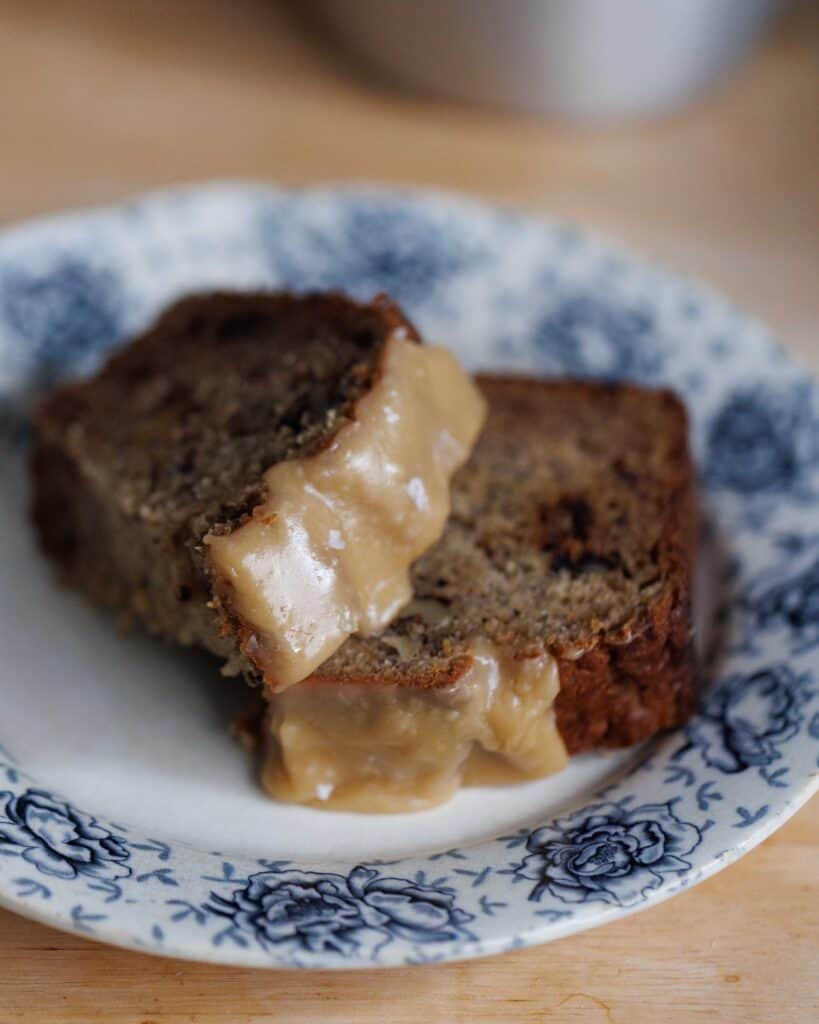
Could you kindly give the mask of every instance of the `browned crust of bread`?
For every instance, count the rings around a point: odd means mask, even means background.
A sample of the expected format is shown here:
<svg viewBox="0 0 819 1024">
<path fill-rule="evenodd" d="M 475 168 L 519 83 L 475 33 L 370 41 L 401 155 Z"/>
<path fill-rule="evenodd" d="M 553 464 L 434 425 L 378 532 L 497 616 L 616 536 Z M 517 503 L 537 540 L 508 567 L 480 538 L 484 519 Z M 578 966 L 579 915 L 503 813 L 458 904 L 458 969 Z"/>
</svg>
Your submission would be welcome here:
<svg viewBox="0 0 819 1024">
<path fill-rule="evenodd" d="M 643 740 L 659 731 L 681 726 L 695 713 L 697 700 L 697 668 L 695 655 L 692 607 L 693 574 L 697 551 L 698 518 L 694 469 L 687 441 L 687 414 L 681 401 L 670 390 L 665 392 L 666 399 L 676 407 L 681 441 L 674 452 L 675 484 L 669 502 L 669 513 L 660 548 L 660 566 L 669 583 L 668 589 L 643 617 L 629 621 L 618 638 L 604 641 L 574 660 L 559 656 L 560 690 L 555 706 L 557 724 L 570 754 L 595 747 L 621 747 Z"/>
<path fill-rule="evenodd" d="M 556 652 L 561 684 L 555 707 L 558 727 L 570 754 L 597 747 L 623 747 L 645 739 L 659 731 L 683 725 L 696 710 L 696 661 L 694 653 L 691 595 L 697 544 L 697 517 L 695 476 L 687 440 L 688 426 L 686 409 L 676 394 L 665 388 L 654 394 L 674 410 L 679 442 L 672 453 L 673 481 L 665 526 L 661 536 L 658 557 L 661 574 L 669 582 L 659 599 L 577 658 L 565 657 L 565 652 Z M 610 386 L 639 396 L 645 390 L 625 383 Z M 504 387 L 504 378 L 482 377 L 490 385 Z M 518 381 L 506 378 L 513 387 Z"/>
<path fill-rule="evenodd" d="M 353 674 L 337 670 L 331 659 L 316 670 L 311 676 L 299 683 L 300 686 L 334 686 L 349 685 L 374 687 L 379 686 L 404 685 L 417 689 L 439 689 L 454 685 L 460 681 L 473 665 L 474 659 L 469 655 L 453 647 L 451 657 L 441 663 L 421 667 L 415 670 L 411 680 L 405 683 L 397 684 L 396 680 L 385 674 L 375 659 L 370 669 Z"/>
</svg>

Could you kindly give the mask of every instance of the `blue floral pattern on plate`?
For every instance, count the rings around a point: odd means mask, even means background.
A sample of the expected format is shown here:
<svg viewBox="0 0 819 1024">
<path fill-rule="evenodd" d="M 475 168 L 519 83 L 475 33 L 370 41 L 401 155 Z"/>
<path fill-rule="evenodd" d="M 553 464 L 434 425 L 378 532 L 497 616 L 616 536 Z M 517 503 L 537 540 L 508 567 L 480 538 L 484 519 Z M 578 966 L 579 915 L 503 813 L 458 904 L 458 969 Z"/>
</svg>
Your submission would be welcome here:
<svg viewBox="0 0 819 1024">
<path fill-rule="evenodd" d="M 805 568 L 801 569 L 789 566 L 791 574 L 782 578 L 782 569 L 778 573 L 780 578 L 778 582 L 768 581 L 755 592 L 749 592 L 745 599 L 751 621 L 756 630 L 765 631 L 783 627 L 792 635 L 794 654 L 813 648 L 819 641 L 819 554 L 816 554 Z"/>
<path fill-rule="evenodd" d="M 27 342 L 39 385 L 46 385 L 75 368 L 84 358 L 103 351 L 117 339 L 121 332 L 120 310 L 121 306 L 117 280 L 109 270 L 96 267 L 70 256 L 45 269 L 11 265 L 4 268 L 0 291 L 3 315 L 7 324 Z"/>
<path fill-rule="evenodd" d="M 626 378 L 640 381 L 653 379 L 661 369 L 662 357 L 657 345 L 652 343 L 655 320 L 645 308 L 623 306 L 617 303 L 608 303 L 593 295 L 581 294 L 563 300 L 537 324 L 533 337 L 534 346 L 566 374 L 579 377 L 612 378 Z"/>
<path fill-rule="evenodd" d="M 787 665 L 781 664 L 761 669 L 746 676 L 738 675 L 727 678 L 703 699 L 700 713 L 686 729 L 690 743 L 697 748 L 706 764 L 730 775 L 757 766 L 764 768 L 782 758 L 782 746 L 799 732 L 804 720 L 803 708 L 814 695 L 805 676 L 796 677 Z"/>
<path fill-rule="evenodd" d="M 0 853 L 7 855 L 15 853 L 43 874 L 58 878 L 74 880 L 79 876 L 112 880 L 126 877 L 131 873 L 128 865 L 129 851 L 124 841 L 99 824 L 89 815 L 41 790 L 29 789 L 15 796 L 12 792 L 0 792 L 4 807 L 0 821 Z"/>
<path fill-rule="evenodd" d="M 262 214 L 259 221 L 262 244 L 274 274 L 284 285 L 300 290 L 339 289 L 363 299 L 384 291 L 404 304 L 427 303 L 445 294 L 450 280 L 466 272 L 472 273 L 489 258 L 485 250 L 462 233 L 450 233 L 446 219 L 408 204 L 399 196 L 384 195 L 379 203 L 353 196 L 330 212 L 320 209 L 317 217 L 301 217 L 291 201 L 273 202 Z"/>
<path fill-rule="evenodd" d="M 596 900 L 626 906 L 636 903 L 662 884 L 665 874 L 683 874 L 692 864 L 684 858 L 699 844 L 701 836 L 697 826 L 681 820 L 674 814 L 672 803 L 644 805 L 629 810 L 627 799 L 619 804 L 604 804 L 584 808 L 570 817 L 537 829 L 528 836 L 525 848 L 530 852 L 516 870 L 517 875 L 537 882 L 528 898 L 536 902 L 546 893 L 570 905 Z"/>
<path fill-rule="evenodd" d="M 283 868 L 253 874 L 228 899 L 213 892 L 204 910 L 228 919 L 232 926 L 224 933 L 241 943 L 243 936 L 249 936 L 265 950 L 277 947 L 295 951 L 332 953 L 344 957 L 365 948 L 382 947 L 397 937 L 416 944 L 451 942 L 469 934 L 465 927 L 474 917 L 455 904 L 455 889 L 430 885 L 408 879 L 380 875 L 377 870 L 359 864 L 347 874 L 308 872 Z"/>
<path fill-rule="evenodd" d="M 0 234 L 0 438 L 1 458 L 16 459 L 31 398 L 55 379 L 92 368 L 107 350 L 181 292 L 217 286 L 343 288 L 363 297 L 383 288 L 400 298 L 425 334 L 449 342 L 470 365 L 648 382 L 676 388 L 689 402 L 694 453 L 701 470 L 709 531 L 725 549 L 713 621 L 717 637 L 700 713 L 683 732 L 659 739 L 622 774 L 562 811 L 477 843 L 384 861 L 263 859 L 213 852 L 105 818 L 31 775 L 14 757 L 15 735 L 0 734 L 0 903 L 64 928 L 147 951 L 240 964 L 306 967 L 349 967 L 427 962 L 489 953 L 558 937 L 668 897 L 723 867 L 782 823 L 816 789 L 819 760 L 819 571 L 819 418 L 816 385 L 789 362 L 764 331 L 720 299 L 572 229 L 456 197 L 361 187 L 286 191 L 252 185 L 212 185 L 155 194 L 104 210 L 21 226 Z"/>
<path fill-rule="evenodd" d="M 819 463 L 819 425 L 814 408 L 814 388 L 804 381 L 777 391 L 765 386 L 731 393 L 714 417 L 709 427 L 706 477 L 716 487 L 723 487 L 748 496 L 772 493 L 780 495 L 784 492 L 807 496 L 811 493 L 805 486 L 805 474 Z"/>
</svg>

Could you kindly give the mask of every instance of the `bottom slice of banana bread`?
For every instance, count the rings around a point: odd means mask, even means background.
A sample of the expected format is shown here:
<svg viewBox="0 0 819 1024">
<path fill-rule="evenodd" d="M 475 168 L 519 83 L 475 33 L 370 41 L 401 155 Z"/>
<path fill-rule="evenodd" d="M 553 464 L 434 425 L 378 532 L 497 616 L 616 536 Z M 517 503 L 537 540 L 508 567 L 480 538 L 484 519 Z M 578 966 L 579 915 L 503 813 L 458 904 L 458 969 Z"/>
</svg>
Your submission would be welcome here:
<svg viewBox="0 0 819 1024">
<path fill-rule="evenodd" d="M 452 513 L 441 539 L 415 563 L 412 578 L 414 600 L 382 635 L 351 638 L 306 681 L 280 695 L 268 694 L 263 781 L 275 798 L 320 806 L 372 811 L 416 810 L 443 801 L 462 783 L 538 777 L 563 767 L 567 755 L 595 747 L 624 747 L 685 722 L 696 706 L 690 594 L 696 527 L 694 487 L 684 406 L 672 393 L 631 386 L 484 376 L 478 380 L 489 405 L 489 418 L 470 460 L 453 479 Z"/>
</svg>

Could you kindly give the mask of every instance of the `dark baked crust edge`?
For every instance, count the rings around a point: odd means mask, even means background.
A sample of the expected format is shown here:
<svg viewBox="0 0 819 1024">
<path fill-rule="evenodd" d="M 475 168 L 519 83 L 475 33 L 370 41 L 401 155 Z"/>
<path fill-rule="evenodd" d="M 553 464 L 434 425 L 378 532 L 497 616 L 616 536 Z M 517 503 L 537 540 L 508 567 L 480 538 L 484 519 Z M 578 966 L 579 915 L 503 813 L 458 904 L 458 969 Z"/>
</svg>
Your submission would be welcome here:
<svg viewBox="0 0 819 1024">
<path fill-rule="evenodd" d="M 675 412 L 677 435 L 672 454 L 673 483 L 668 516 L 660 541 L 659 564 L 668 584 L 658 599 L 647 607 L 643 615 L 625 624 L 618 637 L 602 641 L 575 660 L 559 655 L 560 690 L 555 706 L 558 727 L 570 754 L 595 747 L 619 747 L 633 744 L 660 731 L 683 725 L 696 711 L 697 678 L 692 609 L 693 573 L 696 559 L 698 523 L 695 474 L 688 444 L 688 421 L 684 405 L 673 392 L 660 392 Z"/>
</svg>

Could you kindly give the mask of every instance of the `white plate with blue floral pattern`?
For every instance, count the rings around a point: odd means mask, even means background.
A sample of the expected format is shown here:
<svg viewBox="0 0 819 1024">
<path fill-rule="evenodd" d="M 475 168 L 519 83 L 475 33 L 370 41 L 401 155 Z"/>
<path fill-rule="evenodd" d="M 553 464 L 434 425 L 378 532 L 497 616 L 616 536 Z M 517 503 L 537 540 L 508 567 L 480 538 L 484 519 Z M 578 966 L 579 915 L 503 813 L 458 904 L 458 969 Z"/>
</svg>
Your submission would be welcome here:
<svg viewBox="0 0 819 1024">
<path fill-rule="evenodd" d="M 723 300 L 566 226 L 446 195 L 352 187 L 283 191 L 257 185 L 221 184 L 170 190 L 108 208 L 38 221 L 0 233 L 0 531 L 3 712 L 0 724 L 0 904 L 60 928 L 148 952 L 242 965 L 345 968 L 429 962 L 487 954 L 558 938 L 658 903 L 728 865 L 783 823 L 816 789 L 819 748 L 819 397 L 816 386 L 766 334 Z M 276 805 L 261 794 L 245 755 L 228 736 L 225 723 L 245 695 L 204 656 L 169 650 L 139 635 L 119 635 L 109 618 L 55 585 L 26 524 L 25 416 L 33 397 L 62 376 L 91 369 L 107 349 L 142 326 L 169 300 L 185 292 L 215 286 L 340 287 L 363 299 L 383 289 L 401 301 L 427 337 L 450 344 L 469 366 L 624 379 L 674 387 L 688 403 L 704 508 L 698 619 L 705 677 L 702 711 L 688 727 L 634 751 L 578 757 L 557 777 L 505 789 L 467 789 L 446 807 L 410 816 L 358 816 Z"/>
</svg>

